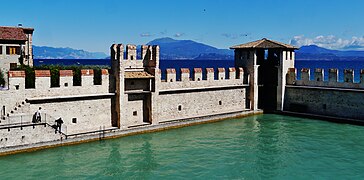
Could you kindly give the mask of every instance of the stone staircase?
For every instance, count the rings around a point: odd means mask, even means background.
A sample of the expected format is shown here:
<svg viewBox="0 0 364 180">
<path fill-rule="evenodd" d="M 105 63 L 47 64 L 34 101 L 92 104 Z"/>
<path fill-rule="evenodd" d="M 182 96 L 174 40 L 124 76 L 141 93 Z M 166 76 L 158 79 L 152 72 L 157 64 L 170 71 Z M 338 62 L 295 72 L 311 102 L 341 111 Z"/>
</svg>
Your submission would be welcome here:
<svg viewBox="0 0 364 180">
<path fill-rule="evenodd" d="M 11 114 L 24 113 L 29 113 L 30 108 L 29 110 L 30 104 L 28 103 L 26 103 L 25 99 L 24 101 L 17 103 L 16 103 L 15 107 L 12 108 L 7 114 L 7 116 L 10 116 Z"/>
<path fill-rule="evenodd" d="M 14 107 L 13 107 L 5 113 L 3 112 L 1 112 L 0 125 L 13 124 L 24 123 L 31 122 L 32 118 L 32 116 L 30 112 L 30 105 L 28 102 L 27 104 L 25 100 L 21 102 L 17 102 Z M 26 119 L 25 117 L 26 115 Z"/>
</svg>

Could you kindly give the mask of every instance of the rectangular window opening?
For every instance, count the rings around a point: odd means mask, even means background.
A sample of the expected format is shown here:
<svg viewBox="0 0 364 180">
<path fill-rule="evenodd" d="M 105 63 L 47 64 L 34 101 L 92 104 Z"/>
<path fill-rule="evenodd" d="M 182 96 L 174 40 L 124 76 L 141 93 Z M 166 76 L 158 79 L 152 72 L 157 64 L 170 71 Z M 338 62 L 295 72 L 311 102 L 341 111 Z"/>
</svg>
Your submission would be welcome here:
<svg viewBox="0 0 364 180">
<path fill-rule="evenodd" d="M 10 63 L 10 69 L 12 70 L 17 68 L 17 63 Z"/>
<path fill-rule="evenodd" d="M 133 111 L 133 116 L 137 116 L 137 111 Z"/>
<path fill-rule="evenodd" d="M 323 104 L 323 109 L 326 110 L 327 106 L 326 104 Z"/>
<path fill-rule="evenodd" d="M 77 123 L 77 118 L 72 118 L 72 123 Z"/>
<path fill-rule="evenodd" d="M 179 105 L 178 107 L 178 111 L 181 111 L 182 109 L 182 105 Z"/>
<path fill-rule="evenodd" d="M 264 60 L 267 60 L 268 58 L 268 49 L 265 49 L 264 52 Z"/>
<path fill-rule="evenodd" d="M 20 47 L 14 46 L 7 46 L 6 49 L 6 54 L 9 55 L 20 55 Z"/>
</svg>

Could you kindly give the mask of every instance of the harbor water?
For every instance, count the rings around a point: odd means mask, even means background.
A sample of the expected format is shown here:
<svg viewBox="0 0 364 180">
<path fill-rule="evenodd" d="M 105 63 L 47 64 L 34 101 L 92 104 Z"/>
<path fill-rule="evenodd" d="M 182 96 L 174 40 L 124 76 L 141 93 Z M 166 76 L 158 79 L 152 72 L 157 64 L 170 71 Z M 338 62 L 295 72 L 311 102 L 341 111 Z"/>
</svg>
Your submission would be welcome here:
<svg viewBox="0 0 364 180">
<path fill-rule="evenodd" d="M 77 145 L 61 147 L 32 152 L 0 157 L 0 179 L 7 179 L 324 179 L 364 179 L 364 126 L 359 126 L 333 123 L 317 120 L 278 115 L 265 114 L 243 118 L 227 120 L 215 123 L 199 125 L 153 133 L 132 136 Z"/>
</svg>

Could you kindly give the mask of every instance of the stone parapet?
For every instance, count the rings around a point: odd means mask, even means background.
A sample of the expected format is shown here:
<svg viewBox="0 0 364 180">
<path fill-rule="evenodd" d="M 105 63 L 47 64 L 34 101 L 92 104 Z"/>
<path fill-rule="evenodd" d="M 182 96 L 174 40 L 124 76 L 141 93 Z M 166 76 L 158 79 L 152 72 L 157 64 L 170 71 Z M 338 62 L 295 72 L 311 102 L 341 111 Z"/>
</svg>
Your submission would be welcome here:
<svg viewBox="0 0 364 180">
<path fill-rule="evenodd" d="M 202 68 L 194 68 L 194 81 L 201 81 L 203 79 L 202 72 Z"/>
<path fill-rule="evenodd" d="M 77 88 L 73 86 L 74 82 L 73 81 L 74 77 L 73 77 L 75 73 L 71 70 L 59 70 L 59 87 L 51 87 L 51 74 L 50 70 L 34 70 L 35 80 L 35 88 L 30 88 L 30 90 L 40 92 L 38 91 L 47 92 L 57 91 L 58 88 L 63 88 L 68 87 Z M 84 90 L 84 92 L 88 92 L 94 90 L 89 88 L 90 87 L 95 87 L 95 91 L 94 92 L 102 93 L 107 93 L 109 88 L 109 74 L 107 69 L 101 69 L 101 76 L 102 86 L 97 85 L 97 86 L 94 85 L 94 78 L 95 74 L 93 69 L 81 69 L 81 77 L 82 85 L 76 89 L 81 89 L 87 86 L 89 90 Z M 19 70 L 20 71 L 12 70 L 8 72 L 9 74 L 9 89 L 4 89 L 1 91 L 8 91 L 17 90 L 15 91 L 23 90 L 27 90 L 25 87 L 25 83 L 26 75 L 25 71 Z M 62 94 L 72 94 L 72 92 L 63 92 Z M 100 91 L 96 90 L 96 89 L 100 89 Z"/>
<path fill-rule="evenodd" d="M 305 68 L 301 69 L 301 75 L 300 80 L 297 76 L 297 70 L 294 68 L 290 68 L 287 74 L 287 85 L 308 86 L 328 87 L 339 88 L 345 88 L 364 89 L 364 70 L 361 70 L 360 75 L 360 82 L 354 82 L 354 70 L 352 69 L 344 69 L 343 72 L 343 81 L 339 81 L 339 70 L 337 69 L 328 69 L 328 72 L 324 71 L 324 69 L 320 69 L 318 68 L 314 70 L 314 77 L 311 77 L 310 69 Z M 323 79 L 327 73 L 328 80 Z"/>
<path fill-rule="evenodd" d="M 165 70 L 166 79 L 161 81 L 160 88 L 161 91 L 171 89 L 198 88 L 210 87 L 219 86 L 219 87 L 226 86 L 235 86 L 235 85 L 239 86 L 248 85 L 244 83 L 244 72 L 241 67 L 237 73 L 235 68 L 229 68 L 229 74 L 228 72 L 229 77 L 226 77 L 226 72 L 225 68 L 218 68 L 217 72 L 212 68 L 206 68 L 204 73 L 202 68 L 193 68 L 193 80 L 190 76 L 190 69 L 184 68 L 180 68 L 180 79 L 177 79 L 177 73 L 176 69 L 170 68 Z"/>
<path fill-rule="evenodd" d="M 47 87 L 51 87 L 51 75 L 50 70 L 35 70 L 35 88 L 40 88 L 38 89 L 42 88 L 42 89 Z"/>
<path fill-rule="evenodd" d="M 121 67 L 128 69 L 138 68 L 142 69 L 143 68 L 158 68 L 159 66 L 159 46 L 155 45 L 142 45 L 140 50 L 141 54 L 141 57 L 138 57 L 137 50 L 137 46 L 135 45 L 129 45 L 131 44 L 126 45 L 126 50 L 124 50 L 124 45 L 122 44 L 113 44 L 110 49 L 111 49 L 111 53 L 112 69 L 114 69 L 121 65 Z M 126 57 L 124 57 L 124 52 L 127 52 L 125 53 Z M 154 71 L 150 73 L 154 74 Z"/>
</svg>

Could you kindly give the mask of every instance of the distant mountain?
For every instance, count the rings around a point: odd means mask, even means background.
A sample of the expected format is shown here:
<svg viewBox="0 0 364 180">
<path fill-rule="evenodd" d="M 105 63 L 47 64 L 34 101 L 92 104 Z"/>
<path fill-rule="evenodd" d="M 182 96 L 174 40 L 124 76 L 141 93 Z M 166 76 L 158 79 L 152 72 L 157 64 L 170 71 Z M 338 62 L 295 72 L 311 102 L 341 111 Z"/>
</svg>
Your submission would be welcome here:
<svg viewBox="0 0 364 180">
<path fill-rule="evenodd" d="M 234 60 L 234 51 L 227 49 L 220 49 L 190 40 L 177 40 L 170 38 L 159 38 L 149 42 L 148 45 L 160 45 L 160 59 L 165 60 L 187 59 L 206 60 Z M 316 46 L 317 45 L 310 45 L 308 46 L 303 46 L 298 50 L 296 52 L 296 60 L 364 60 L 364 51 L 348 51 L 332 50 Z M 100 52 L 91 52 L 69 48 L 58 48 L 43 46 L 33 46 L 34 59 L 109 59 L 110 57 L 104 53 Z M 138 56 L 140 59 L 140 48 L 138 48 Z"/>
<path fill-rule="evenodd" d="M 70 48 L 58 48 L 43 46 L 33 46 L 33 50 L 34 58 L 37 59 L 103 59 L 107 57 L 108 56 L 104 53 L 100 52 L 90 52 L 82 50 L 78 50 Z"/>
<path fill-rule="evenodd" d="M 310 45 L 308 46 L 303 46 L 298 50 L 296 52 L 296 60 L 364 60 L 364 51 L 348 51 L 332 50 L 316 46 L 317 45 Z"/>
<path fill-rule="evenodd" d="M 160 59 L 166 59 L 170 60 L 181 59 L 208 59 L 212 60 L 217 59 L 233 59 L 233 51 L 228 49 L 218 49 L 214 47 L 200 43 L 190 40 L 177 40 L 170 38 L 160 38 L 149 42 L 148 45 L 160 45 Z"/>
</svg>

